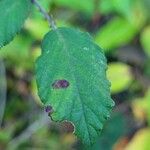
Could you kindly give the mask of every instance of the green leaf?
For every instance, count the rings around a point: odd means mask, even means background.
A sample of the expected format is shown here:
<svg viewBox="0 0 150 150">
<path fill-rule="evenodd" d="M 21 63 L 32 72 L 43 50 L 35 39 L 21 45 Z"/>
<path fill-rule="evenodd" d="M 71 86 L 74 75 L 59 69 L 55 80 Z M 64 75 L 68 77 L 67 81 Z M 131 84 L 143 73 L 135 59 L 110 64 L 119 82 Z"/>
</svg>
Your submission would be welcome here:
<svg viewBox="0 0 150 150">
<path fill-rule="evenodd" d="M 140 97 L 135 99 L 133 102 L 132 106 L 134 115 L 140 120 L 144 120 L 147 119 L 147 122 L 150 126 L 150 108 L 149 110 L 150 102 L 150 87 L 146 93 L 145 93 L 144 97 Z"/>
<path fill-rule="evenodd" d="M 30 0 L 0 0 L 0 48 L 5 45 L 9 43 L 13 38 L 20 30 L 22 26 L 30 11 L 30 4 L 31 4 Z"/>
<path fill-rule="evenodd" d="M 14 41 L 2 48 L 1 52 L 0 50 L 0 55 L 2 58 L 7 60 L 7 64 L 10 68 L 10 66 L 15 66 L 16 68 L 29 69 L 27 70 L 32 69 L 33 69 L 34 63 L 33 65 L 34 60 L 33 62 L 33 56 L 32 58 L 31 52 L 35 52 L 36 51 L 31 51 L 31 49 L 32 39 L 31 39 L 26 35 L 22 35 L 20 34 L 15 37 Z"/>
<path fill-rule="evenodd" d="M 92 15 L 94 12 L 95 7 L 94 2 L 93 0 L 87 0 L 89 1 L 85 0 L 52 0 L 54 3 L 60 6 L 62 6 L 70 8 L 76 11 L 78 11 L 89 14 L 90 15 Z"/>
<path fill-rule="evenodd" d="M 129 143 L 125 148 L 125 150 L 149 150 L 150 148 L 150 143 L 149 145 L 150 137 L 150 130 L 147 126 L 147 128 L 144 128 L 137 131 L 135 135 L 134 135 Z"/>
<path fill-rule="evenodd" d="M 144 29 L 141 35 L 140 40 L 140 41 L 145 52 L 149 57 L 150 55 L 150 25 L 145 28 Z"/>
<path fill-rule="evenodd" d="M 131 73 L 131 69 L 127 64 L 121 63 L 110 63 L 108 66 L 108 70 L 107 72 L 108 78 L 111 82 L 112 83 L 111 90 L 112 93 L 117 93 L 127 89 L 133 80 L 132 74 Z M 123 76 L 123 81 L 122 79 Z"/>
<path fill-rule="evenodd" d="M 119 138 L 123 137 L 126 133 L 127 134 L 128 129 L 127 126 L 127 121 L 128 121 L 123 114 L 119 112 L 116 112 L 112 114 L 111 119 L 109 119 L 109 120 L 105 125 L 100 138 L 98 140 L 93 146 L 94 147 L 90 150 L 112 150 L 112 148 L 115 144 Z M 116 127 L 117 125 L 117 129 Z"/>
<path fill-rule="evenodd" d="M 30 34 L 36 39 L 38 40 L 42 40 L 42 39 L 46 32 L 47 33 L 49 31 L 49 27 L 47 23 L 48 22 L 44 22 L 46 21 L 42 19 L 28 19 L 26 22 L 25 26 L 25 30 L 26 28 Z"/>
<path fill-rule="evenodd" d="M 105 51 L 106 52 L 110 51 L 110 50 L 118 47 L 123 46 L 131 41 L 135 36 L 138 32 L 138 30 L 135 26 L 125 19 L 121 18 L 114 18 L 101 28 L 98 32 L 95 37 L 96 42 L 100 45 L 102 46 L 102 47 Z"/>
<path fill-rule="evenodd" d="M 101 49 L 94 43 L 92 39 L 87 33 L 83 33 L 77 30 L 66 28 L 57 28 L 59 29 L 50 32 L 46 35 L 42 43 L 42 55 L 38 59 L 36 63 L 36 69 L 37 83 L 40 97 L 45 106 L 52 106 L 53 109 L 52 118 L 55 121 L 63 121 L 65 120 L 70 121 L 74 124 L 75 128 L 75 134 L 81 139 L 83 143 L 87 145 L 91 145 L 97 139 L 100 134 L 101 130 L 106 119 L 110 116 L 110 112 L 114 104 L 110 96 L 110 84 L 106 77 L 106 70 L 107 66 L 105 57 Z"/>
<path fill-rule="evenodd" d="M 119 0 L 101 0 L 99 7 L 99 11 L 104 14 L 112 13 L 116 12 L 128 18 L 131 12 L 133 4 L 134 4 L 134 0 L 123 0 L 125 1 Z"/>
</svg>

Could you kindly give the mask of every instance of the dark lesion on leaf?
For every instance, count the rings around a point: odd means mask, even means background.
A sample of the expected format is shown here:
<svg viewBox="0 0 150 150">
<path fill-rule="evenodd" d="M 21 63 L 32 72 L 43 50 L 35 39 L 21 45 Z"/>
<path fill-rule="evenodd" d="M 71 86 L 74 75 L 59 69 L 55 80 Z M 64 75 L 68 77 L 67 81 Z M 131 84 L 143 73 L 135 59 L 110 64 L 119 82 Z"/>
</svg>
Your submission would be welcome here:
<svg viewBox="0 0 150 150">
<path fill-rule="evenodd" d="M 68 87 L 69 86 L 69 82 L 66 80 L 62 79 L 60 80 L 55 80 L 53 84 L 52 82 L 52 85 L 53 89 L 64 89 Z"/>
<path fill-rule="evenodd" d="M 50 116 L 53 112 L 53 110 L 52 106 L 49 105 L 45 107 L 45 112 L 49 114 Z"/>
</svg>

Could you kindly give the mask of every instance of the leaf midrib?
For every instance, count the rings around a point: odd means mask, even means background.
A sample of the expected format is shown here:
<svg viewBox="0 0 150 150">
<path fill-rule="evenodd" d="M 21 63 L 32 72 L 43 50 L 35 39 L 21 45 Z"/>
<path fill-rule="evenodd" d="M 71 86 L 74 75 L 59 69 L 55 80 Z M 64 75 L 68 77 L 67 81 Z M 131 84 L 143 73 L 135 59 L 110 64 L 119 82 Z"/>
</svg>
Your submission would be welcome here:
<svg viewBox="0 0 150 150">
<path fill-rule="evenodd" d="M 89 130 L 87 123 L 88 123 L 86 119 L 85 111 L 83 110 L 85 110 L 84 105 L 84 101 L 83 103 L 82 99 L 80 95 L 79 88 L 78 89 L 77 85 L 75 85 L 78 95 L 79 98 L 82 106 L 82 113 L 84 117 L 84 120 L 86 127 L 88 135 L 88 139 L 91 143 L 91 140 Z M 68 46 L 66 45 L 68 44 L 63 44 L 64 46 L 62 50 L 66 51 L 65 52 L 64 54 L 67 54 L 68 61 L 69 67 L 70 72 L 71 70 L 71 74 L 76 84 L 77 82 L 77 80 L 75 76 L 74 71 L 72 71 L 72 67 L 73 69 L 74 67 L 71 62 L 70 59 L 70 55 L 69 51 L 67 51 Z M 61 33 L 62 32 L 56 31 L 57 36 L 58 34 L 58 40 L 59 38 L 60 42 L 67 43 L 69 42 L 65 41 L 65 39 Z M 73 109 L 74 104 L 74 100 L 72 106 Z M 71 112 L 70 115 L 72 113 L 72 109 L 71 108 Z M 81 118 L 82 120 L 82 115 Z"/>
</svg>

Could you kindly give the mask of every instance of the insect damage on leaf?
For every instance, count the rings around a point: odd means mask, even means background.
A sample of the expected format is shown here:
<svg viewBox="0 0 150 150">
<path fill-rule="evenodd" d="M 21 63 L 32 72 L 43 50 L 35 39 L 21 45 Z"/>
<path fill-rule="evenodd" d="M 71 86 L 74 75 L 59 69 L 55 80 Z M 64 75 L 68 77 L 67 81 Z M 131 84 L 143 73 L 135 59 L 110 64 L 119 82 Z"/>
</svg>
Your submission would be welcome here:
<svg viewBox="0 0 150 150">
<path fill-rule="evenodd" d="M 69 82 L 66 80 L 58 80 L 54 81 L 54 83 L 52 85 L 53 88 L 56 89 L 60 89 L 67 88 L 69 86 Z"/>
<path fill-rule="evenodd" d="M 65 121 L 73 123 L 74 128 L 74 132 L 81 140 L 83 144 L 87 146 L 91 146 L 99 137 L 104 124 L 110 115 L 114 103 L 110 95 L 110 84 L 106 77 L 107 62 L 105 57 L 100 47 L 96 45 L 90 36 L 86 33 L 81 32 L 77 30 L 68 28 L 58 28 L 58 29 L 50 31 L 44 38 L 42 42 L 42 55 L 37 59 L 36 64 L 36 75 L 39 95 L 44 105 L 48 106 L 52 106 L 54 111 L 50 116 L 52 120 L 61 122 Z"/>
<path fill-rule="evenodd" d="M 53 113 L 53 109 L 52 106 L 49 105 L 45 107 L 45 113 L 46 111 L 49 115 Z"/>
</svg>

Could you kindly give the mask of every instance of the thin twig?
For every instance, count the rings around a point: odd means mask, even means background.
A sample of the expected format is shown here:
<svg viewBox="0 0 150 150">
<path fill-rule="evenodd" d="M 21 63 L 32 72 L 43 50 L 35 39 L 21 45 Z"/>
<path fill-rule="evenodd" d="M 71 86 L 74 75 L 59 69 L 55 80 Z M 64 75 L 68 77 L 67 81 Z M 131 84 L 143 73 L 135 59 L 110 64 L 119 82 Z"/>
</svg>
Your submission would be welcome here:
<svg viewBox="0 0 150 150">
<path fill-rule="evenodd" d="M 35 5 L 43 15 L 48 22 L 50 27 L 54 30 L 57 29 L 56 24 L 55 26 L 55 22 L 51 14 L 50 16 L 46 11 L 40 4 L 38 1 L 39 0 L 31 0 L 32 3 L 35 4 Z"/>
<path fill-rule="evenodd" d="M 30 139 L 31 136 L 39 130 L 49 124 L 50 124 L 51 121 L 50 120 L 46 113 L 44 113 L 40 115 L 38 120 L 37 120 L 33 123 L 27 127 L 28 128 L 24 130 L 20 135 L 16 137 L 7 144 L 7 150 L 16 150 L 19 145 Z"/>
</svg>

